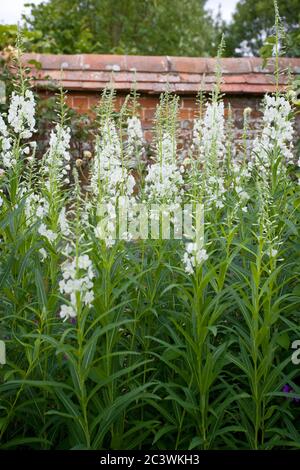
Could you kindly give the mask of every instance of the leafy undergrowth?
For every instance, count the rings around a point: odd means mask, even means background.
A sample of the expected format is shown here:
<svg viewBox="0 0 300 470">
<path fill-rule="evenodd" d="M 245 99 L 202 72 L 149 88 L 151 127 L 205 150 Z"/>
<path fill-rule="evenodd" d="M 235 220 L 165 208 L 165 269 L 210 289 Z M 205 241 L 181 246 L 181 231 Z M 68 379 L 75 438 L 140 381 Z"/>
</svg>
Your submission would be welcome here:
<svg viewBox="0 0 300 470">
<path fill-rule="evenodd" d="M 153 162 L 146 162 L 136 92 L 130 94 L 118 116 L 114 112 L 114 90 L 105 90 L 98 108 L 98 128 L 88 184 L 84 187 L 79 184 L 80 160 L 74 169 L 70 166 L 70 135 L 63 92 L 58 98 L 58 119 L 50 138 L 49 147 L 41 161 L 35 158 L 35 102 L 21 68 L 8 113 L 0 118 L 1 173 L 0 216 L 0 338 L 6 345 L 6 363 L 0 366 L 0 444 L 2 449 L 261 449 L 300 448 L 300 399 L 299 366 L 292 359 L 292 343 L 300 338 L 299 316 L 300 306 L 299 273 L 300 269 L 298 161 L 293 152 L 293 110 L 287 96 L 278 92 L 265 98 L 262 128 L 254 142 L 248 143 L 248 109 L 245 113 L 244 147 L 232 142 L 230 123 L 224 121 L 224 106 L 220 92 L 221 74 L 217 71 L 216 85 L 209 101 L 200 95 L 198 116 L 195 121 L 193 139 L 188 155 L 181 155 L 176 144 L 178 99 L 168 93 L 162 95 L 154 123 Z M 179 212 L 186 203 L 202 210 L 192 212 L 192 220 L 199 228 L 178 238 L 164 239 L 161 229 L 156 238 L 128 235 L 118 217 L 125 203 L 132 223 L 142 211 L 140 204 L 149 211 L 151 223 L 157 221 L 154 203 L 163 211 Z M 171 230 L 177 221 L 171 215 Z"/>
</svg>

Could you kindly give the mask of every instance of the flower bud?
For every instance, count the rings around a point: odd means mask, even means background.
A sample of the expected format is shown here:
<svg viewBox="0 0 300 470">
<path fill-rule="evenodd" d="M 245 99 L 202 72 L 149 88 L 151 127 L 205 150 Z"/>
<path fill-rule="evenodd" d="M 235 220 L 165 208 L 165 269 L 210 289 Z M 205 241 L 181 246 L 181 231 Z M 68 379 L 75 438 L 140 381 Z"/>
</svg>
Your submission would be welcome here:
<svg viewBox="0 0 300 470">
<path fill-rule="evenodd" d="M 91 159 L 92 158 L 92 154 L 89 150 L 85 150 L 84 152 L 83 150 L 83 157 L 87 159 Z"/>
</svg>

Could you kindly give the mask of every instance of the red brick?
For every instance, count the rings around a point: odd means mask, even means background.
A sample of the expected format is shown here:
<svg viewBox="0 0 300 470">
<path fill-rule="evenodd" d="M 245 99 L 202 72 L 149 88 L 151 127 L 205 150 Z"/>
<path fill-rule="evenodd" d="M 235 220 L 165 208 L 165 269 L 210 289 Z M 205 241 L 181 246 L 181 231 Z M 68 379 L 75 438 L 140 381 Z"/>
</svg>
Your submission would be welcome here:
<svg viewBox="0 0 300 470">
<path fill-rule="evenodd" d="M 86 70 L 93 70 L 110 72 L 113 71 L 127 70 L 126 63 L 126 56 L 120 55 L 115 55 L 109 54 L 111 55 L 87 54 L 82 54 L 82 68 Z"/>
<path fill-rule="evenodd" d="M 180 80 L 181 82 L 196 83 L 201 83 L 201 82 L 203 75 L 192 73 L 180 73 Z"/>
<path fill-rule="evenodd" d="M 199 108 L 195 108 L 190 110 L 190 115 L 192 119 L 194 119 L 198 116 L 199 112 Z"/>
<path fill-rule="evenodd" d="M 169 57 L 170 70 L 173 72 L 186 72 L 194 74 L 200 73 L 202 74 L 207 72 L 207 58 L 199 58 L 179 57 Z"/>
<path fill-rule="evenodd" d="M 73 96 L 73 103 L 72 107 L 80 112 L 84 112 L 88 111 L 89 107 L 88 98 L 87 96 Z"/>
<path fill-rule="evenodd" d="M 72 108 L 74 107 L 73 104 L 73 99 L 72 95 L 68 94 L 67 93 L 66 99 L 67 105 Z"/>
<path fill-rule="evenodd" d="M 192 110 L 189 108 L 180 108 L 179 113 L 179 117 L 181 120 L 186 119 L 190 119 L 192 116 Z"/>
<path fill-rule="evenodd" d="M 144 132 L 144 137 L 147 142 L 151 142 L 153 138 L 153 132 L 148 130 Z"/>
<path fill-rule="evenodd" d="M 150 131 L 150 133 L 153 129 L 154 122 L 153 119 L 151 120 L 144 120 L 140 121 L 142 122 L 142 127 L 144 130 L 145 131 Z"/>
<path fill-rule="evenodd" d="M 31 60 L 34 60 L 41 63 L 42 69 L 53 70 L 51 69 L 58 70 L 64 69 L 77 70 L 82 67 L 83 59 L 83 55 L 67 55 L 59 54 L 61 55 L 47 54 L 33 54 L 24 54 L 22 59 L 24 63 L 26 63 Z"/>
<path fill-rule="evenodd" d="M 245 57 L 246 58 L 224 58 L 220 60 L 220 64 L 223 75 L 227 73 L 233 74 L 237 74 L 250 73 L 252 69 L 249 59 Z M 215 73 L 218 67 L 218 63 L 216 59 L 212 58 L 207 58 L 207 73 Z"/>
<path fill-rule="evenodd" d="M 61 84 L 70 93 L 66 96 L 68 105 L 80 112 L 88 112 L 93 116 L 91 109 L 100 101 L 103 88 L 113 81 L 117 94 L 115 107 L 118 112 L 125 100 L 125 95 L 132 87 L 135 79 L 137 91 L 141 95 L 139 99 L 141 118 L 146 139 L 148 143 L 152 138 L 153 121 L 160 93 L 167 90 L 176 91 L 180 97 L 179 119 L 180 123 L 180 145 L 185 149 L 186 141 L 190 138 L 193 120 L 199 111 L 199 105 L 196 101 L 196 96 L 202 85 L 205 94 L 211 91 L 216 79 L 214 73 L 216 66 L 216 60 L 207 58 L 149 57 L 104 55 L 76 55 L 72 56 L 64 55 L 60 56 L 33 54 L 25 54 L 24 61 L 34 59 L 41 62 L 43 68 L 40 72 L 31 65 L 31 72 L 37 79 L 33 84 L 42 97 L 52 96 L 54 92 L 44 87 L 50 84 Z M 236 59 L 226 58 L 221 61 L 223 75 L 221 89 L 225 94 L 225 115 L 228 119 L 228 103 L 231 104 L 234 121 L 237 129 L 242 129 L 244 109 L 249 106 L 252 110 L 250 116 L 250 129 L 259 129 L 261 117 L 262 97 L 268 91 L 274 91 L 274 81 L 272 73 L 275 64 L 270 61 L 267 68 L 262 69 L 262 60 L 257 58 L 242 58 Z M 280 68 L 286 68 L 290 65 L 295 73 L 300 74 L 300 59 L 289 59 L 280 59 Z M 280 83 L 283 88 L 287 81 L 287 74 L 281 74 Z M 249 139 L 255 131 L 249 130 Z M 241 136 L 241 132 L 235 131 L 235 136 Z M 136 74 L 131 70 L 136 68 Z"/>
<path fill-rule="evenodd" d="M 156 108 L 143 108 L 142 111 L 142 119 L 146 121 L 153 120 L 154 116 L 155 116 Z"/>
<path fill-rule="evenodd" d="M 159 72 L 167 72 L 169 69 L 168 64 L 168 60 L 166 56 L 126 56 L 127 65 L 126 70 L 135 70 L 138 72 L 144 71 Z"/>
<path fill-rule="evenodd" d="M 156 98 L 145 96 L 147 97 L 140 97 L 138 100 L 140 106 L 145 107 L 156 108 L 156 107 L 159 103 L 159 99 L 157 96 Z"/>
<path fill-rule="evenodd" d="M 101 98 L 100 94 L 97 94 L 93 95 L 89 95 L 88 98 L 88 104 L 89 108 L 91 108 L 97 106 L 99 103 Z"/>
<path fill-rule="evenodd" d="M 196 100 L 196 96 L 195 96 L 191 98 L 189 97 L 183 98 L 181 101 L 181 107 L 183 108 L 194 109 L 198 109 L 199 107 L 199 106 Z"/>
</svg>

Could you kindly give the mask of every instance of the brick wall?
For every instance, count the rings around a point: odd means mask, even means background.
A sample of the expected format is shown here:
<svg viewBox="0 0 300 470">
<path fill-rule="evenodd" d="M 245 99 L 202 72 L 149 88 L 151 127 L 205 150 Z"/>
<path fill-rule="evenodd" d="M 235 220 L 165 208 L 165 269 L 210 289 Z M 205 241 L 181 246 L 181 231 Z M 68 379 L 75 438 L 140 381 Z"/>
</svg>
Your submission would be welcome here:
<svg viewBox="0 0 300 470">
<path fill-rule="evenodd" d="M 231 118 L 233 122 L 235 142 L 242 142 L 243 128 L 244 123 L 243 118 L 245 108 L 250 108 L 248 139 L 252 139 L 261 127 L 262 107 L 262 94 L 252 94 L 249 96 L 241 94 L 237 95 L 232 95 L 228 94 L 224 97 L 225 109 L 225 118 L 228 118 L 229 110 L 230 105 Z M 180 96 L 179 119 L 179 148 L 187 148 L 191 139 L 193 123 L 198 111 L 195 95 L 186 95 Z M 151 142 L 153 122 L 156 108 L 159 102 L 159 95 L 155 96 L 152 95 L 142 94 L 139 99 L 140 107 L 140 116 L 144 131 L 144 137 L 147 142 Z M 79 113 L 88 113 L 92 114 L 93 107 L 98 103 L 100 97 L 99 93 L 89 92 L 69 91 L 67 98 L 68 105 Z M 125 94 L 119 93 L 116 100 L 116 111 L 120 110 L 125 98 Z M 298 115 L 295 124 L 298 138 L 300 135 L 300 116 Z"/>
<path fill-rule="evenodd" d="M 53 84 L 61 84 L 68 92 L 68 105 L 80 113 L 92 113 L 92 109 L 98 102 L 103 89 L 112 80 L 117 93 L 116 108 L 120 109 L 126 95 L 134 83 L 140 96 L 140 114 L 147 142 L 151 139 L 152 122 L 160 93 L 168 89 L 177 93 L 180 98 L 179 124 L 180 128 L 180 145 L 184 147 L 190 138 L 194 119 L 197 112 L 196 96 L 200 88 L 209 94 L 215 82 L 216 60 L 209 58 L 156 57 L 101 55 L 65 55 L 25 54 L 23 62 L 30 65 L 36 86 L 41 91 Z M 242 137 L 244 108 L 251 108 L 249 138 L 251 138 L 260 127 L 261 113 L 261 102 L 265 93 L 275 91 L 274 76 L 274 64 L 270 60 L 267 67 L 263 68 L 261 59 L 257 58 L 221 59 L 222 81 L 221 90 L 224 94 L 224 99 L 227 110 L 230 102 L 236 140 Z M 300 75 L 300 59 L 280 59 L 280 65 L 283 70 L 289 69 L 290 74 L 295 76 Z M 284 90 L 288 82 L 288 74 L 281 73 L 279 87 Z M 300 115 L 296 121 L 297 132 L 300 137 Z M 39 62 L 41 66 L 36 69 L 32 64 L 32 60 Z"/>
</svg>

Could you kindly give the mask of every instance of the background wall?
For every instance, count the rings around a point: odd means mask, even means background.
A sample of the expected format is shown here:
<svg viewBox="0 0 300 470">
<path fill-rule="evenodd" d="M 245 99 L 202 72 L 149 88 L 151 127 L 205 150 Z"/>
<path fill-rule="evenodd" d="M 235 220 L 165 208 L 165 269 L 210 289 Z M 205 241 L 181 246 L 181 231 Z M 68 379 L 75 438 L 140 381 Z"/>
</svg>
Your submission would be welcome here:
<svg viewBox="0 0 300 470">
<path fill-rule="evenodd" d="M 146 140 L 150 142 L 152 135 L 152 124 L 160 93 L 168 89 L 180 95 L 179 128 L 179 145 L 184 148 L 191 135 L 194 120 L 199 109 L 196 100 L 200 87 L 207 95 L 211 92 L 216 82 L 216 70 L 222 73 L 221 91 L 223 92 L 226 109 L 226 117 L 228 117 L 230 104 L 234 130 L 234 136 L 237 141 L 241 139 L 243 126 L 243 115 L 245 108 L 251 108 L 249 121 L 250 129 L 247 137 L 251 139 L 259 128 L 261 119 L 261 101 L 265 93 L 275 92 L 274 65 L 271 59 L 265 68 L 260 58 L 227 58 L 219 60 L 208 58 L 194 58 L 159 56 L 136 56 L 85 54 L 71 55 L 34 54 L 25 54 L 23 60 L 31 69 L 31 74 L 35 81 L 35 85 L 41 96 L 49 96 L 54 91 L 48 91 L 61 84 L 68 92 L 67 99 L 68 105 L 79 113 L 93 113 L 93 109 L 99 101 L 103 88 L 112 82 L 117 92 L 116 110 L 120 109 L 126 95 L 134 85 L 139 93 L 140 113 Z M 293 80 L 300 75 L 300 58 L 281 58 L 280 63 L 281 73 L 279 79 L 279 85 L 281 90 L 291 87 Z M 297 132 L 300 136 L 300 115 L 296 120 Z"/>
</svg>

